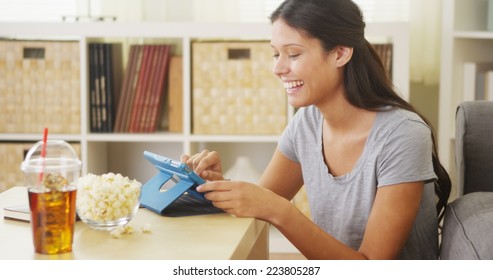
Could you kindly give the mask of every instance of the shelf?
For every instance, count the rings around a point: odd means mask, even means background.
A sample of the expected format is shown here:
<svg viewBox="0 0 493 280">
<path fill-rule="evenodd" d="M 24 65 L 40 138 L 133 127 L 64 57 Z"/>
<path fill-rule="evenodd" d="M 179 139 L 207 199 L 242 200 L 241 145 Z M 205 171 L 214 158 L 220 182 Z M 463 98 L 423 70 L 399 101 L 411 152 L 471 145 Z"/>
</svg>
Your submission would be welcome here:
<svg viewBox="0 0 493 280">
<path fill-rule="evenodd" d="M 158 142 L 182 142 L 184 138 L 182 134 L 161 132 L 161 133 L 146 134 L 142 133 L 103 133 L 99 134 L 91 133 L 86 136 L 87 141 L 96 142 Z"/>
<path fill-rule="evenodd" d="M 174 37 L 179 38 L 198 38 L 209 39 L 213 38 L 220 39 L 227 38 L 250 39 L 262 39 L 269 38 L 270 34 L 270 25 L 259 23 L 195 23 L 177 22 L 155 23 L 144 23 L 98 22 L 48 23 L 44 22 L 36 23 L 12 23 L 0 22 L 0 37 L 9 38 L 48 38 L 50 39 L 92 37 L 125 37 L 148 38 L 170 38 Z"/>
<path fill-rule="evenodd" d="M 440 74 L 439 110 L 438 151 L 442 163 L 449 173 L 453 182 L 456 182 L 455 153 L 455 114 L 457 106 L 463 101 L 463 66 L 465 62 L 489 62 L 493 61 L 493 33 L 486 30 L 488 4 L 489 0 L 444 0 L 442 3 L 442 38 Z M 453 187 L 451 198 L 456 196 L 456 189 L 457 188 Z"/>
<path fill-rule="evenodd" d="M 221 154 L 223 171 L 227 171 L 239 156 L 248 156 L 259 172 L 264 170 L 276 148 L 279 135 L 218 135 L 194 134 L 192 128 L 192 43 L 201 40 L 223 40 L 227 41 L 238 40 L 269 40 L 271 26 L 267 23 L 179 23 L 175 22 L 157 23 L 82 22 L 72 23 L 16 23 L 0 22 L 0 38 L 6 39 L 59 40 L 77 40 L 80 48 L 80 134 L 50 134 L 49 139 L 61 139 L 79 144 L 83 166 L 82 174 L 92 173 L 99 174 L 110 172 L 119 173 L 144 183 L 155 175 L 156 170 L 143 156 L 143 151 L 147 150 L 177 159 L 183 154 L 193 154 L 204 149 L 217 151 Z M 126 43 L 171 42 L 176 45 L 175 52 L 183 57 L 183 105 L 182 109 L 183 130 L 179 133 L 164 132 L 148 133 L 91 133 L 89 129 L 88 43 L 103 41 L 121 41 Z M 366 36 L 370 42 L 393 42 L 393 81 L 404 99 L 409 100 L 409 26 L 405 23 L 367 23 Z M 0 142 L 35 142 L 43 138 L 40 133 L 0 133 Z M 286 241 L 280 238 L 274 238 L 273 246 L 280 251 L 290 250 L 295 251 Z M 286 111 L 288 120 L 294 115 L 294 109 L 289 106 Z"/>
<path fill-rule="evenodd" d="M 80 134 L 50 134 L 48 138 L 80 143 L 83 166 L 82 174 L 91 173 L 120 172 L 127 176 L 146 181 L 154 171 L 141 155 L 144 150 L 149 150 L 167 155 L 172 158 L 178 158 L 182 153 L 191 154 L 207 149 L 219 151 L 223 159 L 223 167 L 226 171 L 234 162 L 237 156 L 250 156 L 260 171 L 267 165 L 279 139 L 279 135 L 216 135 L 194 134 L 192 130 L 192 65 L 191 46 L 193 42 L 202 40 L 213 41 L 256 40 L 270 40 L 270 23 L 197 23 L 177 22 L 133 23 L 109 22 L 35 23 L 18 23 L 0 22 L 0 38 L 24 40 L 77 40 L 80 47 L 80 124 L 81 130 Z M 107 42 L 120 41 L 124 44 L 150 42 L 171 42 L 176 45 L 175 52 L 183 57 L 183 132 L 179 133 L 162 132 L 150 133 L 91 133 L 89 129 L 88 44 L 92 42 Z M 393 81 L 404 99 L 409 99 L 409 26 L 405 23 L 367 23 L 366 36 L 370 42 L 393 42 Z M 38 134 L 0 133 L 0 142 L 30 142 L 39 141 L 41 137 L 41 130 Z M 295 110 L 290 106 L 286 109 L 289 121 Z"/>
<path fill-rule="evenodd" d="M 35 133 L 29 134 L 18 134 L 9 134 L 3 133 L 5 134 L 0 134 L 0 143 L 3 142 L 36 142 L 41 140 L 42 138 L 42 132 L 38 133 L 40 134 L 33 134 Z M 55 139 L 64 140 L 68 142 L 78 142 L 80 141 L 82 137 L 81 135 L 67 134 L 51 134 L 49 139 Z"/>
<path fill-rule="evenodd" d="M 241 143 L 277 143 L 279 136 L 275 135 L 270 136 L 252 135 L 192 135 L 190 137 L 190 141 L 197 142 L 217 142 L 222 143 L 220 142 Z"/>
<path fill-rule="evenodd" d="M 487 31 L 456 31 L 452 34 L 455 39 L 471 39 L 488 40 L 493 39 L 493 32 Z"/>
</svg>

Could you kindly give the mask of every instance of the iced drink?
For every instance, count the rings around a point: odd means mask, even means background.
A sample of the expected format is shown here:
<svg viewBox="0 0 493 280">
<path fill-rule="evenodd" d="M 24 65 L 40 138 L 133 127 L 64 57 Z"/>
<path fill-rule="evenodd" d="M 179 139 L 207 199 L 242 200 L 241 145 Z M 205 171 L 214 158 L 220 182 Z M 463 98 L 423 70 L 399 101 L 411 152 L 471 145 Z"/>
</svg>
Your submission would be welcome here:
<svg viewBox="0 0 493 280">
<path fill-rule="evenodd" d="M 52 190 L 48 188 L 44 189 L 36 188 L 30 188 L 28 193 L 31 213 L 31 219 L 34 245 L 36 253 L 49 254 L 56 254 L 70 252 L 72 251 L 73 233 L 76 211 L 75 209 L 76 187 L 72 186 L 67 186 L 60 189 L 56 189 Z"/>
<path fill-rule="evenodd" d="M 44 144 L 38 142 L 28 153 L 21 167 L 21 169 L 25 172 L 27 180 L 29 202 L 31 214 L 31 221 L 33 241 L 35 252 L 43 254 L 58 254 L 72 252 L 73 235 L 76 216 L 76 194 L 77 190 L 76 181 L 80 175 L 81 163 L 78 159 L 74 151 L 68 143 L 58 140 L 56 141 L 52 140 Z M 46 149 L 44 154 L 39 151 L 42 149 Z"/>
</svg>

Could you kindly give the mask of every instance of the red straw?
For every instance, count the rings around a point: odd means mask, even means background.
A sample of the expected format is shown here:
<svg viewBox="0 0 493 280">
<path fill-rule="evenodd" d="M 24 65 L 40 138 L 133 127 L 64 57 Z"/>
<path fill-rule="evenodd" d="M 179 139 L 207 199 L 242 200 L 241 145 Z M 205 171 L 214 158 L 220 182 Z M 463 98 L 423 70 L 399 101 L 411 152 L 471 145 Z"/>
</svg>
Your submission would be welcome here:
<svg viewBox="0 0 493 280">
<path fill-rule="evenodd" d="M 48 128 L 44 128 L 43 137 L 43 144 L 42 148 L 41 157 L 43 157 L 43 159 L 46 155 L 46 147 L 48 131 Z"/>
<path fill-rule="evenodd" d="M 41 158 L 43 159 L 43 168 L 39 175 L 38 183 L 39 185 L 42 181 L 43 179 L 44 163 L 45 165 L 44 159 L 46 155 L 46 147 L 48 131 L 48 128 L 44 128 L 43 137 L 43 142 L 41 154 Z"/>
</svg>

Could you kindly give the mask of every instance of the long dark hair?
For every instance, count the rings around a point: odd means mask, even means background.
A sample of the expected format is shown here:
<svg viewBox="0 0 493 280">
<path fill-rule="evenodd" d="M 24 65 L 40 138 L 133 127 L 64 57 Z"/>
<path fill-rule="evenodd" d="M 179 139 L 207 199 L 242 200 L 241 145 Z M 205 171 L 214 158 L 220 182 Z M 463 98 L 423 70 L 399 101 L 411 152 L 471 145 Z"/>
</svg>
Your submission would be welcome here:
<svg viewBox="0 0 493 280">
<path fill-rule="evenodd" d="M 306 35 L 319 40 L 327 52 L 338 46 L 347 46 L 353 48 L 353 54 L 351 59 L 346 65 L 344 72 L 344 82 L 346 99 L 354 106 L 368 110 L 377 111 L 389 106 L 405 109 L 416 113 L 425 121 L 430 128 L 433 146 L 433 152 L 432 156 L 434 170 L 438 178 L 435 182 L 435 192 L 438 197 L 436 207 L 439 222 L 443 217 L 451 189 L 451 183 L 449 175 L 441 164 L 438 157 L 434 131 L 429 121 L 414 109 L 412 105 L 403 99 L 397 94 L 380 58 L 372 46 L 365 38 L 364 30 L 365 26 L 362 13 L 358 6 L 351 0 L 286 0 L 271 14 L 270 19 L 272 23 L 281 17 L 289 26 L 301 31 Z"/>
</svg>

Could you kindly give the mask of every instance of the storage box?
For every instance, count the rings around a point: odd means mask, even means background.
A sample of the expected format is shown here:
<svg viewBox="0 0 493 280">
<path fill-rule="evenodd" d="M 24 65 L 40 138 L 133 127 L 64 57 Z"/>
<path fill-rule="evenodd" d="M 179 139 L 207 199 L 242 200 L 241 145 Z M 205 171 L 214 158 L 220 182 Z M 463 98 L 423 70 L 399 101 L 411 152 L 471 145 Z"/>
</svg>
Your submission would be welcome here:
<svg viewBox="0 0 493 280">
<path fill-rule="evenodd" d="M 1 192 L 14 186 L 20 186 L 25 185 L 26 180 L 24 174 L 21 170 L 21 164 L 30 148 L 34 145 L 34 142 L 30 143 L 2 142 L 0 145 L 0 192 Z M 80 143 L 70 143 L 80 158 Z"/>
<path fill-rule="evenodd" d="M 194 134 L 262 134 L 279 135 L 287 124 L 287 98 L 281 81 L 272 71 L 273 63 L 272 50 L 267 41 L 259 41 L 245 42 L 192 42 L 192 125 Z"/>
<path fill-rule="evenodd" d="M 80 62 L 79 43 L 71 41 L 22 41 L 0 40 L 0 105 L 0 133 L 42 133 L 44 127 L 48 127 L 51 133 L 60 133 L 75 134 L 80 133 Z"/>
</svg>

